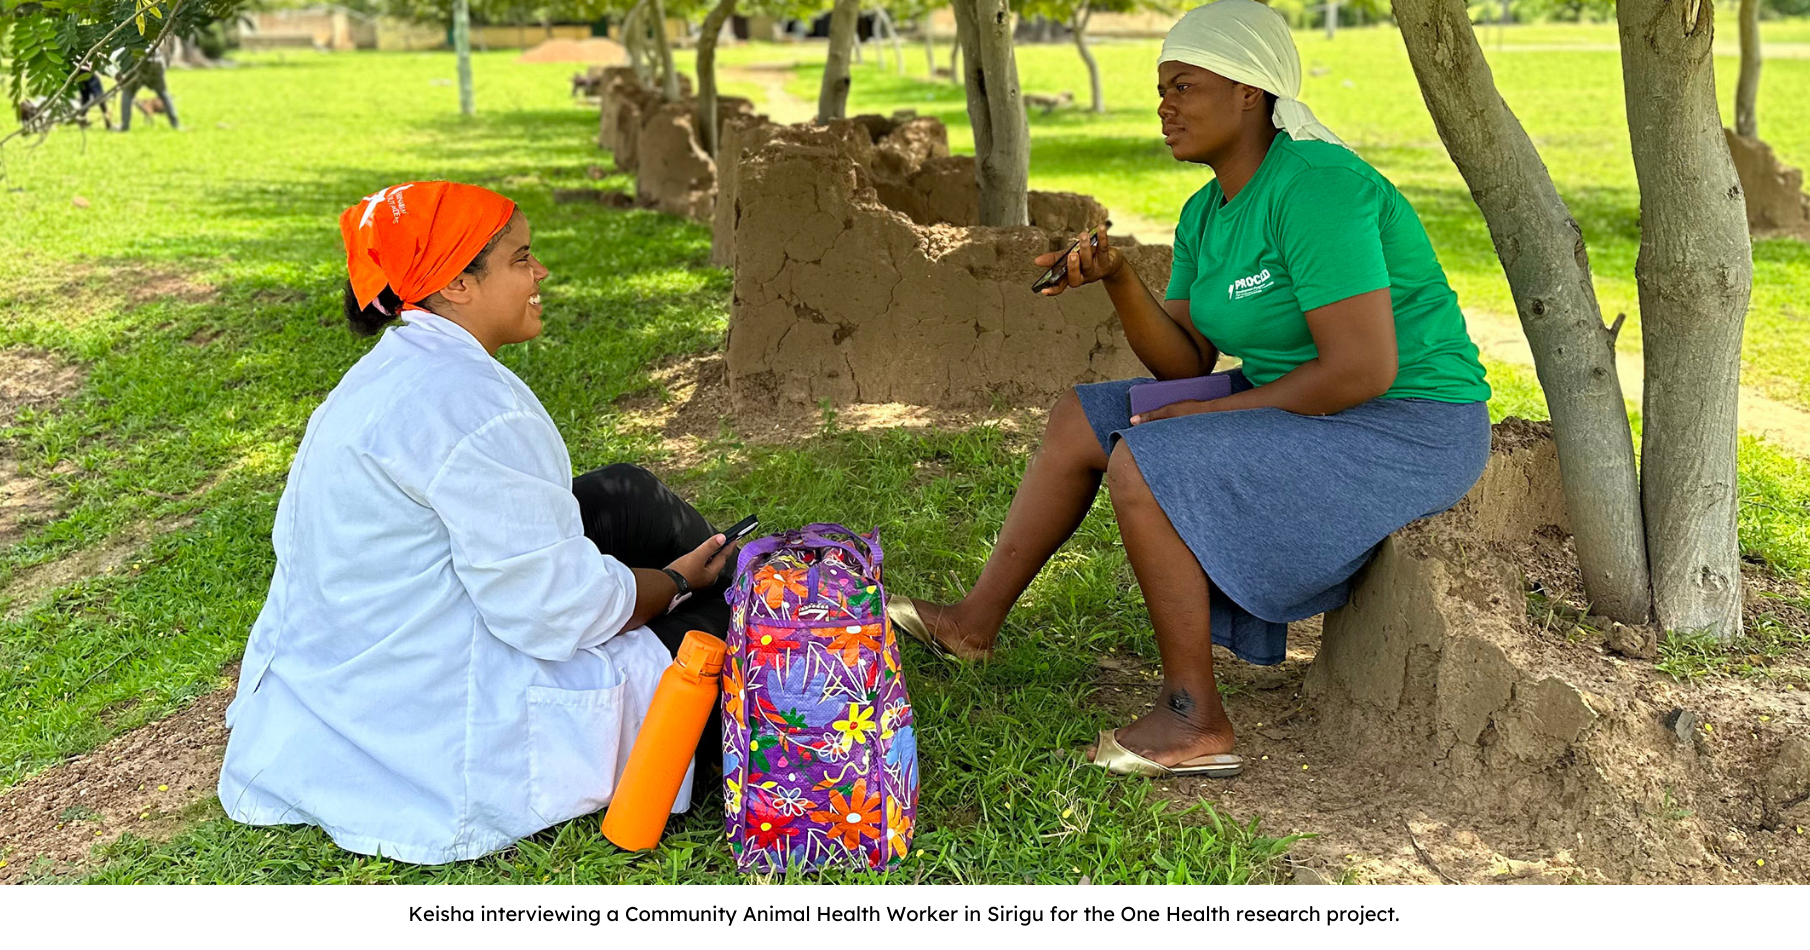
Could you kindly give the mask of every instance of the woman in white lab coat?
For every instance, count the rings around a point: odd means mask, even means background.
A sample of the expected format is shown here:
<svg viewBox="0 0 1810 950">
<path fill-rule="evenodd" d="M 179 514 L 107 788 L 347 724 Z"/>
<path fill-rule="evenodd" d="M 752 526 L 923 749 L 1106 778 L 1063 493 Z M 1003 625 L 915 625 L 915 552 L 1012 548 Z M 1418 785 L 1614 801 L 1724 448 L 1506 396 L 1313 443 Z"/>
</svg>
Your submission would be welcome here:
<svg viewBox="0 0 1810 950">
<path fill-rule="evenodd" d="M 341 221 L 348 252 L 347 313 L 354 329 L 370 334 L 399 318 L 313 413 L 291 469 L 272 533 L 277 562 L 269 593 L 246 648 L 218 793 L 229 816 L 246 824 L 317 824 L 345 849 L 421 864 L 476 858 L 563 820 L 605 807 L 654 689 L 685 629 L 725 630 L 723 541 L 697 513 L 641 469 L 618 464 L 577 478 L 555 425 L 528 387 L 493 357 L 501 346 L 534 338 L 541 330 L 539 284 L 549 273 L 531 253 L 529 224 L 509 200 L 474 186 L 418 181 L 382 190 L 346 212 Z"/>
</svg>

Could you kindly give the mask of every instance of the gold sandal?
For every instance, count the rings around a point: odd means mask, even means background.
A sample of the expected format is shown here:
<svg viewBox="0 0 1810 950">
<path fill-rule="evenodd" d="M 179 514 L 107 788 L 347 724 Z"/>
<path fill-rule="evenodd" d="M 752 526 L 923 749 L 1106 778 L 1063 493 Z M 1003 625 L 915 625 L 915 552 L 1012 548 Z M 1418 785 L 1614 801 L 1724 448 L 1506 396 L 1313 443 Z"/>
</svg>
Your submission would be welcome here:
<svg viewBox="0 0 1810 950">
<path fill-rule="evenodd" d="M 1172 767 L 1164 766 L 1125 748 L 1117 741 L 1116 729 L 1100 731 L 1092 763 L 1114 774 L 1139 776 L 1153 778 L 1168 778 L 1188 776 L 1220 778 L 1231 778 L 1241 773 L 1243 765 L 1242 756 L 1228 753 L 1203 756 L 1187 760 Z"/>
<path fill-rule="evenodd" d="M 963 659 L 932 636 L 912 600 L 902 595 L 892 595 L 888 597 L 886 616 L 895 628 L 903 631 L 913 639 L 927 646 L 939 656 L 959 662 Z"/>
</svg>

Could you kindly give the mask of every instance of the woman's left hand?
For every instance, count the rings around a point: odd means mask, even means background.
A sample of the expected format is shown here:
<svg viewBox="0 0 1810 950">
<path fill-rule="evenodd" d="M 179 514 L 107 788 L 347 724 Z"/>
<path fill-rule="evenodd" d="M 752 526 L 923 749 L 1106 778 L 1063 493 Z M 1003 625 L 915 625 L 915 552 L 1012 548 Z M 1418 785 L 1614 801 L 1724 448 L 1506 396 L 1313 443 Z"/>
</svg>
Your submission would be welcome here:
<svg viewBox="0 0 1810 950">
<path fill-rule="evenodd" d="M 1132 416 L 1130 420 L 1133 426 L 1159 420 L 1214 411 L 1207 400 L 1185 400 L 1169 404 L 1141 414 Z"/>
</svg>

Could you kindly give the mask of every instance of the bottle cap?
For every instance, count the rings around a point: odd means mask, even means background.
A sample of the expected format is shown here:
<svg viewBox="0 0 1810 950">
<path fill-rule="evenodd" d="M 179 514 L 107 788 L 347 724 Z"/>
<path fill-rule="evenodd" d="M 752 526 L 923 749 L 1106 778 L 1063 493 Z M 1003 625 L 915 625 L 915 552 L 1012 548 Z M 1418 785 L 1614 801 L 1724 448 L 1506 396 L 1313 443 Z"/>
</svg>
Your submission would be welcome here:
<svg viewBox="0 0 1810 950">
<path fill-rule="evenodd" d="M 716 676 L 720 674 L 727 648 L 724 641 L 706 632 L 694 630 L 687 633 L 675 657 L 676 665 L 704 676 Z"/>
</svg>

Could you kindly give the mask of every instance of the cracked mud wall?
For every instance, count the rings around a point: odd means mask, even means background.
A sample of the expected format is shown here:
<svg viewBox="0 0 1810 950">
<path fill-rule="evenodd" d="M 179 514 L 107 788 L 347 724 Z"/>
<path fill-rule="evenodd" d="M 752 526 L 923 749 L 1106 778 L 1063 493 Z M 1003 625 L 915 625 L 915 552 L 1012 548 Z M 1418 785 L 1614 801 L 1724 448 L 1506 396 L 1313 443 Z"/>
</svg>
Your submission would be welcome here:
<svg viewBox="0 0 1810 950">
<path fill-rule="evenodd" d="M 830 130 L 819 130 L 809 142 L 774 140 L 743 154 L 738 183 L 733 304 L 726 361 L 735 411 L 756 411 L 784 403 L 798 405 L 897 402 L 928 406 L 1047 405 L 1073 384 L 1138 375 L 1144 371 L 1125 342 L 1105 291 L 1094 285 L 1050 299 L 1030 293 L 1039 270 L 1030 259 L 1061 246 L 1071 235 L 1034 228 L 926 227 L 880 203 L 869 172 Z M 1169 247 L 1128 245 L 1124 251 L 1149 286 L 1163 287 L 1168 279 Z"/>
</svg>

